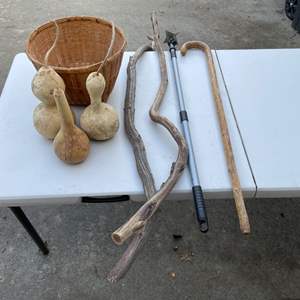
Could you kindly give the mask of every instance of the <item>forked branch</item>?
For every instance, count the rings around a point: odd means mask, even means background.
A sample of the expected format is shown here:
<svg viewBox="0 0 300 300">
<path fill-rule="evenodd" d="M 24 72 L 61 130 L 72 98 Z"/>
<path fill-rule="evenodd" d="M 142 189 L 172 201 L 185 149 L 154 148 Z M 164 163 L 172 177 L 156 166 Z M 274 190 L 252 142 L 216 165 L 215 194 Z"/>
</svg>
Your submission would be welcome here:
<svg viewBox="0 0 300 300">
<path fill-rule="evenodd" d="M 126 133 L 131 144 L 132 145 L 135 157 L 137 170 L 142 181 L 146 198 L 149 199 L 153 196 L 156 191 L 154 181 L 148 161 L 145 146 L 142 138 L 135 126 L 134 120 L 135 112 L 135 102 L 136 80 L 136 64 L 145 51 L 153 49 L 148 44 L 141 47 L 135 52 L 134 56 L 130 57 L 127 69 L 127 85 L 124 109 L 124 121 Z M 129 268 L 143 245 L 150 228 L 149 224 L 136 233 L 123 255 L 108 275 L 107 279 L 111 282 L 115 282 L 122 278 Z"/>
<path fill-rule="evenodd" d="M 173 123 L 165 117 L 159 114 L 159 109 L 164 98 L 168 83 L 168 79 L 166 63 L 164 54 L 159 37 L 158 25 L 155 13 L 153 11 L 151 18 L 153 30 L 153 45 L 158 54 L 161 74 L 161 80 L 158 92 L 152 105 L 149 113 L 151 119 L 155 122 L 160 124 L 167 129 L 178 146 L 178 155 L 176 160 L 172 165 L 169 177 L 161 187 L 158 192 L 153 195 L 127 222 L 112 234 L 112 238 L 115 243 L 119 245 L 123 243 L 134 234 L 144 228 L 161 203 L 171 191 L 177 182 L 181 175 L 187 162 L 187 147 L 183 136 Z"/>
</svg>

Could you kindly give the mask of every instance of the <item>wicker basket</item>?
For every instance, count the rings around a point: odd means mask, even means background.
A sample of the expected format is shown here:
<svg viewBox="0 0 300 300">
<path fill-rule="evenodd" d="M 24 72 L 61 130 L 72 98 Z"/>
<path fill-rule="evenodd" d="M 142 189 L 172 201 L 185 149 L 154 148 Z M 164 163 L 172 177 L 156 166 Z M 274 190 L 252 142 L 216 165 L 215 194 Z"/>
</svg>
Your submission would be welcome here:
<svg viewBox="0 0 300 300">
<path fill-rule="evenodd" d="M 110 22 L 103 19 L 92 17 L 68 17 L 56 20 L 60 31 L 59 39 L 56 46 L 51 53 L 49 57 L 49 63 L 62 77 L 66 85 L 66 93 L 70 104 L 75 105 L 87 105 L 91 102 L 85 86 L 87 76 L 92 72 L 97 70 L 101 62 L 104 58 L 106 54 L 111 41 L 112 28 Z M 26 48 L 26 52 L 29 58 L 37 69 L 43 66 L 45 54 L 52 45 L 55 38 L 55 26 L 52 21 L 41 26 L 31 33 L 27 42 Z M 103 67 L 102 72 L 106 80 L 106 87 L 103 96 L 103 102 L 107 100 L 113 88 L 118 75 L 126 43 L 124 35 L 121 29 L 116 26 L 116 31 L 115 40 L 111 56 Z"/>
</svg>

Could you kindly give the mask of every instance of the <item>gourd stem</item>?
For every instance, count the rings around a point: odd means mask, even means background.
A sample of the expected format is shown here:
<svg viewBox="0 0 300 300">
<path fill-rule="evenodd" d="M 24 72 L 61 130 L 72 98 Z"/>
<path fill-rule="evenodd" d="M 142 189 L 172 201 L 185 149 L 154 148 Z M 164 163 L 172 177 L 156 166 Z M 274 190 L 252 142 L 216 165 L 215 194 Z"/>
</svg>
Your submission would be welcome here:
<svg viewBox="0 0 300 300">
<path fill-rule="evenodd" d="M 54 89 L 54 97 L 58 111 L 60 115 L 61 121 L 61 125 L 63 129 L 72 129 L 74 126 L 74 121 L 73 117 L 72 112 L 66 98 L 65 94 L 63 90 L 59 88 L 60 89 Z"/>
<path fill-rule="evenodd" d="M 111 42 L 106 54 L 105 58 L 100 63 L 99 67 L 97 71 L 97 73 L 98 75 L 101 71 L 103 67 L 106 63 L 108 59 L 111 54 L 115 40 L 115 27 L 114 22 L 111 22 L 112 31 Z"/>
<path fill-rule="evenodd" d="M 59 29 L 58 25 L 55 19 L 53 22 L 55 26 L 56 30 L 55 35 L 55 39 L 52 45 L 48 50 L 45 55 L 44 60 L 44 64 L 47 68 L 48 67 L 48 63 L 49 57 L 52 51 L 53 51 L 57 44 L 60 32 Z"/>
</svg>

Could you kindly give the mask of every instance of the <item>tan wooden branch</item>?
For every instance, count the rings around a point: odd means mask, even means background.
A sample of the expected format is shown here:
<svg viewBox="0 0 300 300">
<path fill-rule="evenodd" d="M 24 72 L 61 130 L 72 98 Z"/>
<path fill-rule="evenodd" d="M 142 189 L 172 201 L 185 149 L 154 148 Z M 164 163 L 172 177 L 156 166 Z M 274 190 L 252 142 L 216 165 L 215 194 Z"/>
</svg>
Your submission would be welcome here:
<svg viewBox="0 0 300 300">
<path fill-rule="evenodd" d="M 222 102 L 219 91 L 219 88 L 215 69 L 214 62 L 212 56 L 211 51 L 208 45 L 200 41 L 191 41 L 183 44 L 180 50 L 182 55 L 184 55 L 187 53 L 188 49 L 195 48 L 202 50 L 205 54 L 207 58 L 210 77 L 211 81 L 212 91 L 215 102 L 216 107 L 221 131 L 223 144 L 227 162 L 228 170 L 231 178 L 234 198 L 240 225 L 241 232 L 245 234 L 250 234 L 250 226 L 245 204 L 242 192 L 239 178 L 234 158 L 228 127 Z"/>
<path fill-rule="evenodd" d="M 161 187 L 158 192 L 153 195 L 127 222 L 112 234 L 112 238 L 115 243 L 119 245 L 123 243 L 135 233 L 143 228 L 156 211 L 160 204 L 172 190 L 182 173 L 187 162 L 187 154 L 188 156 L 187 147 L 184 138 L 174 124 L 165 117 L 159 114 L 159 109 L 164 97 L 167 88 L 168 80 L 166 63 L 164 53 L 159 38 L 159 31 L 155 13 L 152 13 L 151 19 L 153 28 L 153 45 L 158 54 L 161 74 L 161 82 L 155 99 L 149 113 L 151 118 L 154 122 L 159 123 L 167 129 L 177 144 L 178 146 L 178 155 L 176 161 L 173 163 L 169 177 Z"/>
<path fill-rule="evenodd" d="M 147 157 L 146 152 L 145 146 L 143 140 L 141 136 L 137 130 L 134 123 L 135 107 L 136 78 L 136 65 L 138 61 L 145 51 L 152 50 L 154 49 L 148 43 L 138 49 L 132 57 L 130 58 L 127 69 L 127 86 L 125 102 L 124 109 L 124 120 L 126 133 L 129 140 L 133 148 L 134 154 L 135 156 L 137 169 L 140 177 L 143 184 L 145 194 L 147 199 L 150 199 L 152 195 L 156 192 L 154 180 L 151 171 Z"/>
<path fill-rule="evenodd" d="M 147 44 L 139 48 L 130 59 L 127 68 L 127 85 L 124 109 L 124 121 L 126 133 L 133 148 L 138 172 L 143 184 L 145 194 L 147 199 L 150 199 L 156 191 L 154 181 L 148 161 L 143 140 L 141 136 L 136 128 L 134 123 L 135 107 L 136 76 L 136 64 L 145 51 L 152 50 L 152 46 Z M 122 256 L 108 275 L 107 278 L 110 282 L 115 282 L 122 278 L 128 270 L 141 248 L 150 228 L 149 223 L 147 226 L 138 231 L 135 235 Z"/>
</svg>

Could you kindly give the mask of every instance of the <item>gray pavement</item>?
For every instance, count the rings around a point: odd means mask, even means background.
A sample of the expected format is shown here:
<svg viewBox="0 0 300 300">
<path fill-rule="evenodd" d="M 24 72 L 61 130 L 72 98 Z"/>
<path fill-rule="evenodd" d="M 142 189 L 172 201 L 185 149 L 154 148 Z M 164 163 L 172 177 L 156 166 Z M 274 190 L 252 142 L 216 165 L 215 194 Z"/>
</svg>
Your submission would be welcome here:
<svg viewBox="0 0 300 300">
<path fill-rule="evenodd" d="M 33 299 L 253 299 L 300 299 L 300 210 L 299 199 L 263 199 L 247 202 L 253 233 L 246 237 L 240 234 L 233 201 L 229 200 L 213 200 L 208 203 L 211 231 L 206 235 L 200 234 L 194 216 L 193 204 L 189 201 L 165 202 L 157 214 L 155 227 L 147 243 L 125 279 L 113 285 L 105 281 L 105 276 L 125 248 L 114 246 L 109 234 L 127 219 L 141 204 L 135 203 L 84 205 L 73 206 L 26 207 L 25 211 L 43 236 L 48 240 L 51 254 L 43 258 L 9 210 L 2 208 L 0 212 L 0 300 Z M 218 49 L 247 48 L 275 48 L 300 47 L 300 38 L 290 27 L 290 21 L 286 19 L 283 9 L 284 1 L 275 0 L 247 1 L 210 1 L 206 0 L 190 1 L 169 0 L 163 1 L 101 1 L 68 1 L 16 1 L 0 0 L 0 71 L 0 84 L 2 88 L 14 55 L 24 50 L 25 38 L 36 26 L 48 20 L 68 15 L 94 15 L 112 19 L 125 30 L 128 41 L 128 50 L 134 50 L 145 41 L 145 37 L 151 30 L 149 15 L 153 8 L 157 10 L 162 33 L 166 29 L 180 33 L 180 42 L 196 39 L 201 39 Z M 172 234 L 181 234 L 183 238 L 175 241 Z"/>
</svg>

